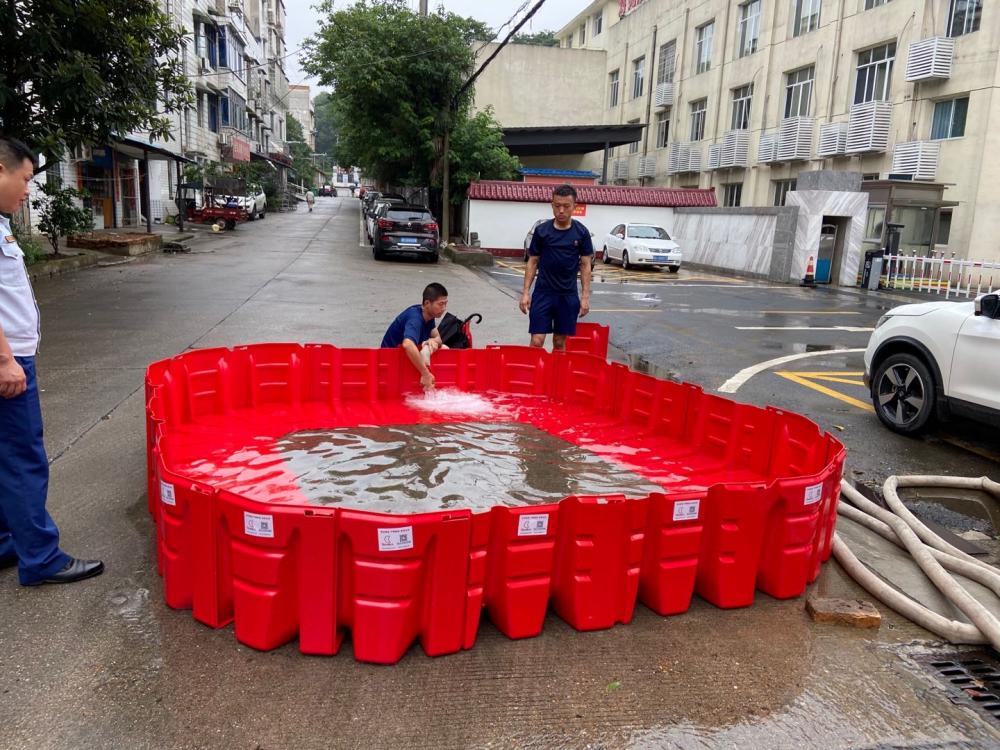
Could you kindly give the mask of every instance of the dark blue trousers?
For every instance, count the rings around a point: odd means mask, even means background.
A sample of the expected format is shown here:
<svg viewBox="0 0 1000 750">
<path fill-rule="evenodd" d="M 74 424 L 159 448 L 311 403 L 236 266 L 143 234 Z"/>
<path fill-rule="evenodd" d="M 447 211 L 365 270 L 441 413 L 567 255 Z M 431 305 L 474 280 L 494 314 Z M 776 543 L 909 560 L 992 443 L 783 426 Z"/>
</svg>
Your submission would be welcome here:
<svg viewBox="0 0 1000 750">
<path fill-rule="evenodd" d="M 16 357 L 26 374 L 27 388 L 22 395 L 9 399 L 0 398 L 0 558 L 17 557 L 20 583 L 29 584 L 45 579 L 66 565 L 71 558 L 59 549 L 59 531 L 46 509 L 49 472 L 48 461 L 43 442 L 43 426 L 36 377 L 34 357 Z"/>
</svg>

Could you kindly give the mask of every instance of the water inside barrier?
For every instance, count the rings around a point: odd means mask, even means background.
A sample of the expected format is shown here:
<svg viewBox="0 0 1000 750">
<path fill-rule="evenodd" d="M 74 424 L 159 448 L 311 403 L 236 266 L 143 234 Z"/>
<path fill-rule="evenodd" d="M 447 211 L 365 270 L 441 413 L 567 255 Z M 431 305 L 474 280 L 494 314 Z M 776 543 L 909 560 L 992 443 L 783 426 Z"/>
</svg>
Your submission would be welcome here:
<svg viewBox="0 0 1000 750">
<path fill-rule="evenodd" d="M 642 497 L 662 489 L 635 473 L 531 425 L 508 422 L 456 422 L 450 423 L 371 426 L 296 432 L 275 442 L 272 452 L 283 459 L 285 469 L 296 477 L 299 489 L 311 503 L 391 513 L 407 514 L 466 508 L 479 512 L 496 505 L 519 506 L 557 502 L 568 495 L 624 494 L 628 497 Z"/>
</svg>

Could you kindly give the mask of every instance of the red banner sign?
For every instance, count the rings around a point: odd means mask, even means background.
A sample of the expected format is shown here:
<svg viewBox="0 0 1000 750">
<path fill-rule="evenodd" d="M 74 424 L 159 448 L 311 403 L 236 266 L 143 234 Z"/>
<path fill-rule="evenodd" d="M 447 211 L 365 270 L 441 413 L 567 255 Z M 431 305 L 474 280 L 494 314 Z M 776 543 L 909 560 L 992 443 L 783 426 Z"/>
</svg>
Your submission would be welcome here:
<svg viewBox="0 0 1000 750">
<path fill-rule="evenodd" d="M 232 161 L 237 162 L 250 161 L 251 148 L 249 140 L 233 135 L 231 141 L 231 157 Z"/>
<path fill-rule="evenodd" d="M 645 2 L 647 0 L 619 0 L 619 16 L 622 17 L 630 13 Z"/>
<path fill-rule="evenodd" d="M 572 213 L 573 216 L 586 216 L 587 208 L 587 204 L 576 204 Z"/>
</svg>

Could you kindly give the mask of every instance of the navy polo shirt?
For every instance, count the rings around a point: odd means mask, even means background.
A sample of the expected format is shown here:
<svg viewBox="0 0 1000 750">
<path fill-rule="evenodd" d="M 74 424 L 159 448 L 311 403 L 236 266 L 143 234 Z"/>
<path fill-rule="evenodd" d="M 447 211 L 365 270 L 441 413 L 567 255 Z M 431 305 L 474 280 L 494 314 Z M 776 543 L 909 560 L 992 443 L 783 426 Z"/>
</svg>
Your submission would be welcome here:
<svg viewBox="0 0 1000 750">
<path fill-rule="evenodd" d="M 539 257 L 538 272 L 535 289 L 563 294 L 575 294 L 577 290 L 577 277 L 580 265 L 580 258 L 584 256 L 592 256 L 594 252 L 589 230 L 578 221 L 572 220 L 569 228 L 562 230 L 555 227 L 554 220 L 549 220 L 539 225 L 535 230 L 529 248 L 530 255 Z"/>
<path fill-rule="evenodd" d="M 381 343 L 381 348 L 394 348 L 402 345 L 404 339 L 409 339 L 419 346 L 430 337 L 435 327 L 435 320 L 424 321 L 422 313 L 422 305 L 412 305 L 398 315 L 388 328 Z"/>
</svg>

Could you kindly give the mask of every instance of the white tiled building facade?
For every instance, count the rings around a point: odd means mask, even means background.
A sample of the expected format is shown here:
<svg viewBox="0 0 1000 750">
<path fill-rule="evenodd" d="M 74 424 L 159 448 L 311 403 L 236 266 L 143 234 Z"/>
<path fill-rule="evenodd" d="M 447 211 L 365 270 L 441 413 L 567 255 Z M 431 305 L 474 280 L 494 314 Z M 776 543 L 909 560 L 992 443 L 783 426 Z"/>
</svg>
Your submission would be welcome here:
<svg viewBox="0 0 1000 750">
<path fill-rule="evenodd" d="M 720 205 L 780 206 L 801 171 L 819 169 L 851 170 L 873 180 L 893 175 L 948 184 L 943 198 L 959 205 L 907 218 L 910 231 L 927 240 L 928 249 L 977 258 L 1000 258 L 1000 190 L 1000 160 L 992 143 L 1000 138 L 1000 99 L 993 95 L 1000 77 L 1000 19 L 983 0 L 599 0 L 586 7 L 558 33 L 563 49 L 603 51 L 604 91 L 601 112 L 574 114 L 574 124 L 648 123 L 641 143 L 617 148 L 608 171 L 624 183 L 716 188 Z M 884 213 L 870 206 L 868 235 L 880 232 Z M 600 170 L 600 154 L 591 154 L 579 166 Z"/>
</svg>

